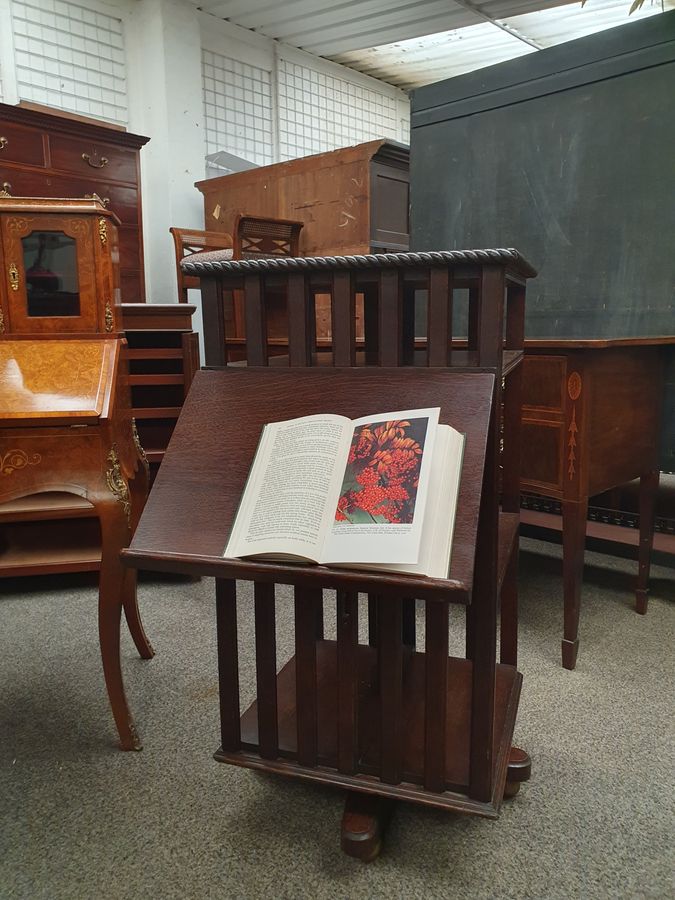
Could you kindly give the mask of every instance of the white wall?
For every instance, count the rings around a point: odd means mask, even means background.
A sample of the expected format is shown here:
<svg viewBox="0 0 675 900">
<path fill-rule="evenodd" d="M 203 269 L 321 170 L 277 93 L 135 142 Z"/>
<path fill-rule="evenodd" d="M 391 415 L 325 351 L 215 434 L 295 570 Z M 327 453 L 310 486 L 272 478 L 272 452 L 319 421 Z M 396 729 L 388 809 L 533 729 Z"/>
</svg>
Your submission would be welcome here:
<svg viewBox="0 0 675 900">
<path fill-rule="evenodd" d="M 408 99 L 402 90 L 207 15 L 185 0 L 0 0 L 0 99 L 9 104 L 27 100 L 117 123 L 151 138 L 141 154 L 147 300 L 172 303 L 177 297 L 170 225 L 204 228 L 202 195 L 193 186 L 205 176 L 205 154 L 223 149 L 261 165 L 381 137 L 407 141 Z"/>
</svg>

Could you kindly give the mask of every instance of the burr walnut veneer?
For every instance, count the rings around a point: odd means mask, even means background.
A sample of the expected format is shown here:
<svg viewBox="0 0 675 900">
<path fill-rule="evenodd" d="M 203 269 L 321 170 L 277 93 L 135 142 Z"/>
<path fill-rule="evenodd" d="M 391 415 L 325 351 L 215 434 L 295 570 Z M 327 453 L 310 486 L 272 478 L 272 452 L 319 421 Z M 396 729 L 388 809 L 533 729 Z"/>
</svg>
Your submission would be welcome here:
<svg viewBox="0 0 675 900">
<path fill-rule="evenodd" d="M 137 608 L 134 573 L 124 572 L 119 559 L 121 549 L 128 544 L 147 494 L 147 470 L 142 450 L 134 436 L 128 400 L 128 387 L 121 364 L 122 342 L 115 337 L 92 336 L 8 340 L 0 341 L 0 503 L 20 505 L 27 498 L 35 502 L 44 491 L 51 495 L 74 495 L 99 518 L 102 544 L 99 593 L 99 636 L 106 685 L 123 750 L 140 747 L 125 697 L 120 664 L 120 616 L 123 607 L 136 647 L 143 658 L 150 658 L 154 653 L 143 631 Z M 0 542 L 0 561 L 5 548 Z"/>
</svg>

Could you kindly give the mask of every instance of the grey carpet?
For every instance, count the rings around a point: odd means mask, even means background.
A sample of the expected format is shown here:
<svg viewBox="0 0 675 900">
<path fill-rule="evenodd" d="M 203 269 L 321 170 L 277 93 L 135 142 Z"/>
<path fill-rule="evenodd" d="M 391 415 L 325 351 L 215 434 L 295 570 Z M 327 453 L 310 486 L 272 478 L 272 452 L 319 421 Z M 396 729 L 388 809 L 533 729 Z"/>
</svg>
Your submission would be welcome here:
<svg viewBox="0 0 675 900">
<path fill-rule="evenodd" d="M 587 553 L 581 625 L 581 647 L 577 671 L 565 672 L 559 662 L 562 616 L 559 548 L 526 540 L 521 558 L 521 666 L 524 683 L 516 737 L 533 757 L 533 778 L 493 823 L 399 803 L 380 859 L 367 867 L 340 854 L 341 792 L 218 764 L 211 757 L 219 741 L 212 581 L 140 584 L 142 616 L 158 655 L 150 662 L 140 661 L 125 630 L 122 659 L 128 695 L 145 748 L 139 753 L 118 752 L 103 685 L 96 635 L 96 591 L 90 584 L 5 581 L 0 604 L 0 897 L 53 900 L 87 898 L 516 898 L 665 898 L 674 896 L 673 610 L 675 570 L 654 568 L 649 613 L 641 618 L 632 609 L 633 562 Z M 250 598 L 241 604 L 242 700 L 250 700 L 254 692 L 250 629 L 252 614 Z M 277 602 L 280 660 L 291 653 L 292 607 L 286 596 Z M 451 630 L 452 647 L 461 648 L 461 618 L 457 610 Z"/>
</svg>

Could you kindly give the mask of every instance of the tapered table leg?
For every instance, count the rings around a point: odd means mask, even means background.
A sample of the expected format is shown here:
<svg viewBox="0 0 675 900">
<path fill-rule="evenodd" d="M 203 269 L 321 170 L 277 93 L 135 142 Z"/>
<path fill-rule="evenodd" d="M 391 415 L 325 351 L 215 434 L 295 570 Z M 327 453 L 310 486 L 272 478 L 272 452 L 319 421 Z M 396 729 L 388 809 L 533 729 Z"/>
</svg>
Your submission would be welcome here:
<svg viewBox="0 0 675 900">
<path fill-rule="evenodd" d="M 563 529 L 563 580 L 564 602 L 564 637 L 562 643 L 562 666 L 570 670 L 575 668 L 579 644 L 578 635 L 582 578 L 583 574 L 588 498 L 578 501 L 563 501 L 562 507 Z"/>
<path fill-rule="evenodd" d="M 639 530 L 638 575 L 636 593 L 636 611 L 643 615 L 647 612 L 648 598 L 648 583 L 654 532 L 655 511 L 659 482 L 659 470 L 655 469 L 642 475 L 640 479 L 640 490 L 639 507 L 640 511 Z"/>
</svg>

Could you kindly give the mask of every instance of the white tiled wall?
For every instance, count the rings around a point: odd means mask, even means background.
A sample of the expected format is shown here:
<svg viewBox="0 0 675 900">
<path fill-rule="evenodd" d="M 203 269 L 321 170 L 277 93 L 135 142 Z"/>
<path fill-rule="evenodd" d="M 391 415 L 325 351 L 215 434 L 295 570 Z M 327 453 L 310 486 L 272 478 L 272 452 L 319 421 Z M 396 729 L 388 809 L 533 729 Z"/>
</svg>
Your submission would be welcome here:
<svg viewBox="0 0 675 900">
<path fill-rule="evenodd" d="M 281 58 L 278 65 L 279 131 L 279 155 L 281 160 L 327 151 L 377 138 L 398 138 L 398 113 L 397 102 L 393 97 L 350 80 L 346 73 L 344 77 Z"/>
<path fill-rule="evenodd" d="M 264 165 L 274 162 L 272 88 L 271 73 L 262 68 L 244 63 L 224 55 L 203 49 L 202 56 L 203 92 L 205 120 L 206 154 L 224 150 L 258 165 Z"/>
<path fill-rule="evenodd" d="M 17 89 L 19 98 L 126 125 L 128 117 L 125 54 L 122 21 L 114 16 L 62 0 L 13 0 L 12 13 Z"/>
</svg>

